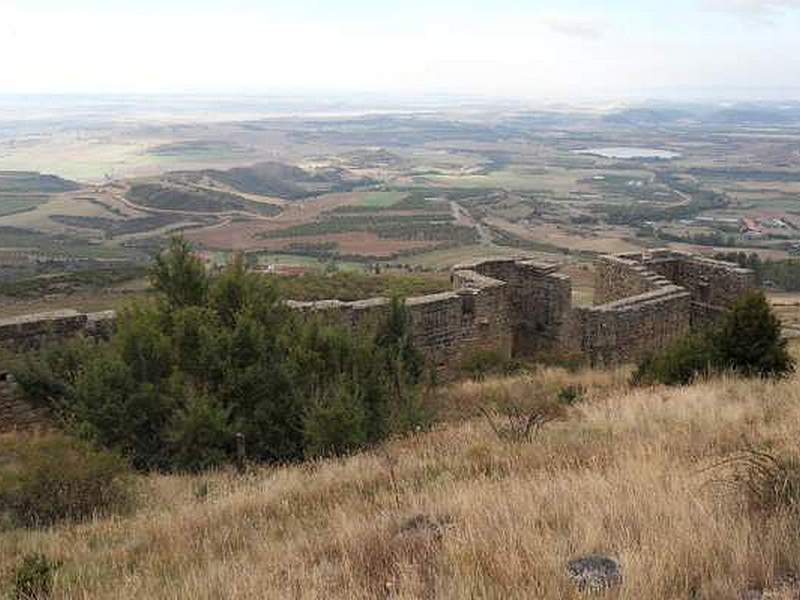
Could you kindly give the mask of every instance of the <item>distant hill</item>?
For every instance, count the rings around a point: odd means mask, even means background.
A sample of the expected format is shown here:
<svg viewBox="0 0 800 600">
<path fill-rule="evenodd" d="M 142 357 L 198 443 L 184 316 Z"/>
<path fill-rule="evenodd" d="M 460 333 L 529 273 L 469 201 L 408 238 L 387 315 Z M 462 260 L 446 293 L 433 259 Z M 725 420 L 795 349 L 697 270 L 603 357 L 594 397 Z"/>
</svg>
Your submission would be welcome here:
<svg viewBox="0 0 800 600">
<path fill-rule="evenodd" d="M 80 189 L 81 187 L 78 183 L 64 179 L 55 175 L 43 174 L 37 172 L 19 171 L 0 171 L 0 193 L 53 193 L 75 191 Z"/>
<path fill-rule="evenodd" d="M 701 104 L 658 105 L 628 108 L 613 112 L 603 117 L 604 121 L 611 124 L 642 126 L 672 125 L 685 122 L 690 122 L 698 124 L 723 126 L 740 125 L 762 126 L 767 125 L 786 125 L 800 122 L 800 105 L 793 103 L 737 103 L 729 105 Z"/>
<path fill-rule="evenodd" d="M 189 212 L 201 212 L 212 213 L 217 212 L 240 211 L 255 212 L 265 215 L 275 215 L 281 210 L 273 205 L 251 201 L 232 193 L 220 191 L 158 183 L 138 183 L 132 185 L 126 196 L 131 202 L 144 207 L 165 210 L 173 210 Z"/>
<path fill-rule="evenodd" d="M 800 107 L 777 107 L 753 105 L 736 105 L 736 106 L 718 111 L 714 116 L 713 123 L 726 124 L 774 125 L 778 124 L 783 125 L 800 122 Z"/>
<path fill-rule="evenodd" d="M 227 170 L 204 170 L 202 174 L 242 192 L 288 199 L 299 199 L 329 192 L 340 191 L 348 191 L 369 181 L 347 178 L 347 172 L 342 169 L 332 168 L 311 172 L 298 167 L 277 162 L 263 162 L 247 167 L 240 167 Z"/>
<path fill-rule="evenodd" d="M 671 123 L 681 120 L 694 118 L 694 115 L 690 112 L 685 110 L 672 108 L 630 108 L 605 116 L 604 121 L 611 123 L 618 124 L 641 125 L 655 125 Z"/>
<path fill-rule="evenodd" d="M 247 167 L 234 168 L 226 171 L 214 170 L 204 171 L 204 174 L 230 186 L 242 192 L 263 195 L 271 195 L 288 198 L 299 198 L 313 195 L 310 191 L 300 184 L 314 184 L 314 179 L 311 174 L 298 167 L 276 162 L 266 162 Z"/>
</svg>

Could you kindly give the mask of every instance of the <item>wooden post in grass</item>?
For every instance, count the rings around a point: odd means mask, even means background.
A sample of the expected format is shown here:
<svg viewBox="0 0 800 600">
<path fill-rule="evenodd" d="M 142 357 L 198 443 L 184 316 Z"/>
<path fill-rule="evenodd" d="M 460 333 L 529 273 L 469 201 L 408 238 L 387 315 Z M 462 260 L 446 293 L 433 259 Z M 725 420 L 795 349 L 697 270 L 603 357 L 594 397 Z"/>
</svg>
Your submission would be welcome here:
<svg viewBox="0 0 800 600">
<path fill-rule="evenodd" d="M 246 459 L 246 452 L 245 437 L 243 433 L 239 432 L 235 433 L 236 443 L 236 465 L 238 472 L 242 473 L 245 469 Z"/>
</svg>

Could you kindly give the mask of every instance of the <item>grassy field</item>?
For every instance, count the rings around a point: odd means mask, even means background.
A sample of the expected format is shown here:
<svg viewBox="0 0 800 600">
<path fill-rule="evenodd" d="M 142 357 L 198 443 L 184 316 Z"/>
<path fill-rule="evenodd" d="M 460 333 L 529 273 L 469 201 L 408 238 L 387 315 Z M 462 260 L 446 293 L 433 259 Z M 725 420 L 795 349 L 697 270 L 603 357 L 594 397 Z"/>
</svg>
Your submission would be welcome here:
<svg viewBox="0 0 800 600">
<path fill-rule="evenodd" d="M 337 299 L 345 301 L 359 300 L 379 296 L 390 297 L 395 296 L 408 297 L 448 291 L 453 288 L 449 275 L 444 273 L 413 274 L 391 271 L 377 275 L 353 271 L 345 271 L 326 275 L 317 273 L 309 273 L 297 276 L 277 277 L 276 282 L 283 297 L 298 300 L 314 300 Z"/>
<path fill-rule="evenodd" d="M 456 225 L 448 205 L 444 203 L 445 211 L 438 205 L 422 200 L 402 211 L 382 210 L 404 199 L 408 194 L 404 192 L 369 192 L 359 191 L 323 195 L 286 204 L 281 214 L 269 218 L 242 220 L 233 220 L 187 233 L 187 238 L 205 247 L 214 249 L 267 250 L 276 253 L 292 251 L 310 256 L 320 255 L 320 245 L 325 245 L 327 254 L 334 253 L 344 260 L 361 257 L 365 260 L 389 260 L 400 254 L 420 251 L 437 246 L 471 243 L 477 235 L 471 226 Z"/>
<path fill-rule="evenodd" d="M 77 140 L 67 136 L 52 135 L 48 138 L 18 149 L 8 155 L 0 157 L 0 169 L 28 169 L 34 164 L 45 172 L 54 173 L 81 181 L 102 181 L 105 175 L 118 173 L 135 174 L 157 168 L 159 160 L 145 153 L 149 143 L 134 140 L 124 141 L 114 141 L 110 139 L 89 139 Z"/>
<path fill-rule="evenodd" d="M 389 270 L 377 275 L 365 272 L 363 263 L 335 263 L 336 272 L 323 273 L 326 264 L 309 258 L 286 255 L 259 255 L 259 263 L 263 265 L 298 266 L 310 269 L 309 273 L 287 276 L 275 275 L 275 282 L 283 297 L 296 300 L 312 300 L 337 299 L 348 301 L 380 296 L 390 297 L 396 295 L 406 297 L 450 290 L 452 286 L 448 273 L 409 273 L 399 270 Z M 99 279 L 100 275 L 90 273 L 81 279 L 74 274 L 58 274 L 7 283 L 0 293 L 0 318 L 66 309 L 90 312 L 121 308 L 151 295 L 152 290 L 146 277 L 127 278 L 121 275 L 116 278 L 106 274 L 106 283 Z M 92 277 L 98 281 L 92 285 L 84 281 Z M 217 264 L 224 264 L 224 257 L 220 256 Z"/>
<path fill-rule="evenodd" d="M 144 267 L 128 265 L 120 268 L 92 270 L 73 272 L 56 272 L 9 281 L 0 287 L 0 318 L 65 309 L 73 309 L 85 312 L 90 312 L 121 308 L 127 304 L 144 298 L 151 293 L 150 286 Z"/>
<path fill-rule="evenodd" d="M 394 262 L 418 265 L 428 268 L 435 268 L 446 269 L 463 262 L 467 262 L 480 258 L 542 257 L 548 256 L 552 259 L 552 255 L 527 251 L 508 247 L 489 245 L 474 244 L 453 248 L 436 250 L 399 259 Z"/>
<path fill-rule="evenodd" d="M 38 206 L 48 201 L 48 196 L 44 195 L 28 195 L 6 194 L 0 194 L 0 217 L 29 211 L 34 209 Z"/>
<path fill-rule="evenodd" d="M 780 318 L 785 330 L 795 336 L 800 336 L 800 293 L 778 292 L 771 292 L 767 295 L 773 308 Z"/>
<path fill-rule="evenodd" d="M 374 207 L 387 207 L 396 203 L 407 195 L 403 192 L 369 192 L 365 193 L 361 202 L 360 203 L 361 206 Z"/>
<path fill-rule="evenodd" d="M 607 596 L 620 599 L 741 598 L 748 592 L 775 590 L 771 598 L 796 598 L 787 585 L 800 570 L 797 508 L 780 501 L 780 490 L 759 497 L 743 478 L 752 449 L 767 450 L 774 456 L 796 461 L 800 421 L 799 378 L 777 383 L 722 378 L 683 388 L 628 389 L 625 371 L 568 373 L 550 369 L 533 375 L 454 385 L 440 393 L 437 402 L 454 421 L 431 432 L 419 434 L 346 459 L 255 470 L 244 476 L 223 472 L 194 476 L 151 476 L 141 479 L 141 505 L 133 515 L 38 531 L 12 530 L 0 536 L 0 564 L 4 582 L 24 554 L 37 550 L 59 561 L 52 598 L 134 599 L 379 598 L 525 598 L 566 599 L 583 597 L 567 579 L 565 565 L 573 558 L 598 552 L 620 561 L 624 582 Z M 470 418 L 479 406 L 528 404 L 565 384 L 584 386 L 584 401 L 568 408 L 562 420 L 545 426 L 530 442 L 501 440 L 483 418 Z M 768 474 L 751 473 L 755 484 L 771 482 Z"/>
<path fill-rule="evenodd" d="M 133 303 L 150 297 L 150 292 L 141 288 L 110 289 L 103 292 L 81 292 L 63 296 L 58 295 L 36 299 L 0 299 L 0 318 L 5 318 L 68 309 L 72 309 L 82 312 L 97 312 L 109 310 L 118 310 Z"/>
</svg>

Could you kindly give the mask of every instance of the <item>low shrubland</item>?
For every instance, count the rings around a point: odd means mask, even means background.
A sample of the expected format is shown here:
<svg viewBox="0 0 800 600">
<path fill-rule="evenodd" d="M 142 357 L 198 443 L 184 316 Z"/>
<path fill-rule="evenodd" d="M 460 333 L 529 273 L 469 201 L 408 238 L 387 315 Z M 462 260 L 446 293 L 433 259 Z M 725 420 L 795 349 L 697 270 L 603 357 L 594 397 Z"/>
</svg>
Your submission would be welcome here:
<svg viewBox="0 0 800 600">
<path fill-rule="evenodd" d="M 0 296 L 17 299 L 37 299 L 50 294 L 67 294 L 82 291 L 100 292 L 114 286 L 134 281 L 145 276 L 147 271 L 144 266 L 133 263 L 125 263 L 105 267 L 52 273 L 48 272 L 21 277 L 11 281 L 4 281 Z"/>
<path fill-rule="evenodd" d="M 0 171 L 0 192 L 9 193 L 55 193 L 73 191 L 80 189 L 80 185 L 74 182 L 62 178 L 55 175 L 43 174 L 37 172 L 19 171 Z"/>
<path fill-rule="evenodd" d="M 430 431 L 403 437 L 350 457 L 255 468 L 240 475 L 229 469 L 190 475 L 140 475 L 143 494 L 136 513 L 41 531 L 10 531 L 0 538 L 0 576 L 10 590 L 24 557 L 39 553 L 60 566 L 53 574 L 51 598 L 308 598 L 582 598 L 566 576 L 566 562 L 580 555 L 601 554 L 614 557 L 622 566 L 622 585 L 609 596 L 628 599 L 735 598 L 772 589 L 776 598 L 791 597 L 790 584 L 800 571 L 797 447 L 800 425 L 800 386 L 795 375 L 780 380 L 742 379 L 729 374 L 681 387 L 628 387 L 626 371 L 568 371 L 547 368 L 520 375 L 457 383 L 439 390 L 453 419 Z M 559 419 L 548 421 L 529 437 L 498 436 L 479 408 L 488 405 L 501 424 L 504 406 L 533 407 L 572 385 L 582 390 L 580 399 L 563 405 Z"/>
<path fill-rule="evenodd" d="M 25 556 L 14 574 L 12 590 L 10 596 L 13 600 L 45 600 L 50 597 L 55 571 L 59 568 L 60 564 L 39 553 L 35 553 Z"/>
<path fill-rule="evenodd" d="M 47 519 L 45 497 L 57 497 L 82 473 L 80 460 L 67 460 L 52 489 L 47 477 L 34 476 L 29 495 L 43 509 L 19 511 L 0 540 L 0 581 L 17 597 L 33 588 L 52 598 L 482 598 L 579 598 L 584 594 L 569 578 L 567 567 L 575 557 L 602 555 L 619 562 L 622 574 L 608 597 L 631 599 L 796 597 L 800 575 L 800 387 L 790 352 L 758 296 L 745 297 L 713 335 L 675 347 L 724 355 L 716 364 L 692 359 L 688 371 L 690 386 L 632 385 L 630 369 L 604 370 L 528 365 L 512 375 L 484 370 L 470 378 L 421 392 L 422 368 L 407 336 L 407 314 L 396 300 L 387 320 L 354 335 L 316 321 L 297 322 L 284 317 L 272 287 L 249 277 L 237 261 L 217 279 L 208 279 L 179 240 L 152 271 L 160 303 L 135 307 L 122 316 L 116 337 L 106 347 L 79 342 L 43 353 L 19 370 L 20 383 L 58 413 L 66 429 L 87 442 L 55 437 L 79 451 L 89 473 L 127 473 L 117 456 L 99 448 L 114 448 L 139 468 L 136 502 L 61 509 Z M 52 451 L 28 453 L 32 473 L 52 473 L 58 463 Z M 244 433 L 251 465 L 230 466 L 236 433 Z M 13 481 L 24 476 L 13 460 L 0 468 Z M 107 486 L 95 487 L 91 476 L 87 496 L 95 503 Z M 436 406 L 438 423 L 425 429 L 430 405 Z M 14 442 L 0 456 L 22 455 Z"/>
<path fill-rule="evenodd" d="M 479 381 L 490 375 L 511 374 L 522 368 L 522 364 L 511 358 L 506 354 L 496 349 L 482 349 L 469 354 L 461 362 L 458 366 L 461 374 L 474 380 Z"/>
</svg>

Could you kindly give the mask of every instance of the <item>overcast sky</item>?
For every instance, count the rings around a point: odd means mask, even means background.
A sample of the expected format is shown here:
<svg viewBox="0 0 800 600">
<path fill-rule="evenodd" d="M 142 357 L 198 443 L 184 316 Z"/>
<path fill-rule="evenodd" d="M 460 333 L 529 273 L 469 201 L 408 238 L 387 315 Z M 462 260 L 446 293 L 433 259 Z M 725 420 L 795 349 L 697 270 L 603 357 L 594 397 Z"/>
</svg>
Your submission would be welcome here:
<svg viewBox="0 0 800 600">
<path fill-rule="evenodd" d="M 0 93 L 70 93 L 74 92 L 263 93 L 375 92 L 393 94 L 447 93 L 547 99 L 688 94 L 764 96 L 800 99 L 800 0 L 394 0 L 227 0 L 0 0 Z"/>
</svg>

